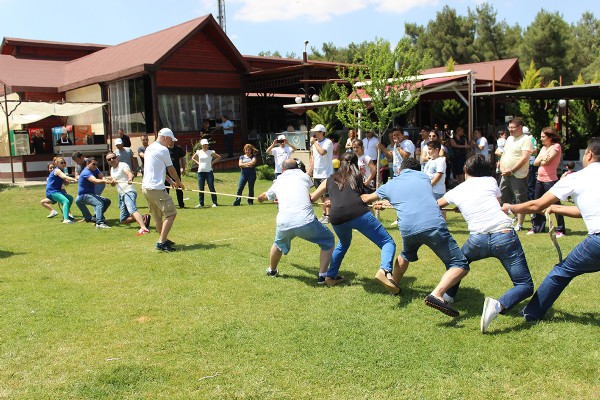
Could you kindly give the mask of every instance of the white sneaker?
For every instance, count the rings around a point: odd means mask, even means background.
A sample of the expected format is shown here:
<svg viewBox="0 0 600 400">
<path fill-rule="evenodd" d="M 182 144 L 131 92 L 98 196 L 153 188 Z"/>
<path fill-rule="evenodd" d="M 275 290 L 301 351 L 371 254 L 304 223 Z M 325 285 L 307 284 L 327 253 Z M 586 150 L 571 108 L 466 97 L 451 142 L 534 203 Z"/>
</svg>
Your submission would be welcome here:
<svg viewBox="0 0 600 400">
<path fill-rule="evenodd" d="M 453 304 L 454 302 L 454 298 L 450 296 L 445 293 L 444 292 L 443 296 L 442 296 L 445 301 L 449 304 Z"/>
<path fill-rule="evenodd" d="M 480 325 L 481 329 L 481 333 L 486 333 L 487 330 L 492 321 L 497 317 L 501 310 L 501 304 L 496 300 L 490 297 L 486 297 L 484 303 L 481 319 Z"/>
<path fill-rule="evenodd" d="M 324 215 L 318 220 L 323 224 L 329 224 L 329 216 Z"/>
<path fill-rule="evenodd" d="M 198 209 L 204 207 L 200 204 L 197 204 L 194 208 Z"/>
<path fill-rule="evenodd" d="M 213 209 L 214 208 L 218 206 L 217 204 L 212 204 Z"/>
<path fill-rule="evenodd" d="M 394 221 L 389 225 L 393 227 L 398 225 L 398 221 L 396 220 Z"/>
<path fill-rule="evenodd" d="M 67 220 L 63 220 L 63 224 L 74 224 L 74 221 L 73 221 L 69 219 L 65 219 Z"/>
<path fill-rule="evenodd" d="M 56 210 L 52 210 L 48 216 L 46 217 L 48 218 L 52 218 L 58 215 L 58 212 Z"/>
<path fill-rule="evenodd" d="M 103 223 L 101 224 L 96 224 L 96 229 L 110 229 L 111 227 Z"/>
<path fill-rule="evenodd" d="M 522 230 L 522 225 L 518 224 L 514 226 L 514 231 L 518 231 Z"/>
</svg>

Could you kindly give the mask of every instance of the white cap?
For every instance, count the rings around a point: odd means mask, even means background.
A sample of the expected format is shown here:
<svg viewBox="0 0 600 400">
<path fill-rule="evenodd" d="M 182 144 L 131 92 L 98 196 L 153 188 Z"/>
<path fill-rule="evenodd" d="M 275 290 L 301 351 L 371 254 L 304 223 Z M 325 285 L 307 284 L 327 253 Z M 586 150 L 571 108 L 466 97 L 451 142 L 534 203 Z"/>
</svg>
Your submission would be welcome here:
<svg viewBox="0 0 600 400">
<path fill-rule="evenodd" d="M 177 141 L 172 131 L 168 128 L 163 128 L 158 132 L 158 136 L 169 137 L 173 139 L 173 141 Z"/>
<path fill-rule="evenodd" d="M 321 124 L 316 124 L 311 130 L 311 132 L 314 132 L 319 131 L 325 133 L 326 131 L 325 126 Z"/>
<path fill-rule="evenodd" d="M 209 143 L 208 139 L 201 139 L 200 144 L 203 145 L 209 145 Z"/>
<path fill-rule="evenodd" d="M 118 145 L 122 145 L 123 143 L 122 139 L 118 138 L 114 141 L 115 146 Z"/>
<path fill-rule="evenodd" d="M 279 135 L 277 138 L 277 140 L 286 140 L 286 136 L 284 135 Z"/>
<path fill-rule="evenodd" d="M 525 134 L 529 134 L 530 132 L 529 128 L 527 126 L 523 126 L 522 132 Z"/>
</svg>

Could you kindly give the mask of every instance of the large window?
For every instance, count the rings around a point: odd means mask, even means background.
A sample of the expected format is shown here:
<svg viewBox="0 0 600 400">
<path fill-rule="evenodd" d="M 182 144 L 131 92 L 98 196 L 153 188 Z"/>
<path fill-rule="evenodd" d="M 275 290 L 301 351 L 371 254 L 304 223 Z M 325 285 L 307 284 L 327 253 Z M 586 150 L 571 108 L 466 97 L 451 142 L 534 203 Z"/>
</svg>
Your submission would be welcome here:
<svg viewBox="0 0 600 400">
<path fill-rule="evenodd" d="M 158 97 L 158 107 L 161 125 L 167 127 L 177 132 L 181 132 L 198 131 L 202 129 L 203 120 L 220 120 L 220 115 L 227 115 L 230 120 L 240 120 L 240 97 L 233 95 L 226 95 L 206 94 L 192 95 L 160 94 Z"/>
<path fill-rule="evenodd" d="M 146 111 L 145 98 L 144 81 L 143 77 L 131 79 L 112 83 L 108 85 L 111 114 L 112 134 L 116 136 L 118 128 L 122 128 L 127 133 L 146 133 L 146 118 L 151 117 Z"/>
</svg>

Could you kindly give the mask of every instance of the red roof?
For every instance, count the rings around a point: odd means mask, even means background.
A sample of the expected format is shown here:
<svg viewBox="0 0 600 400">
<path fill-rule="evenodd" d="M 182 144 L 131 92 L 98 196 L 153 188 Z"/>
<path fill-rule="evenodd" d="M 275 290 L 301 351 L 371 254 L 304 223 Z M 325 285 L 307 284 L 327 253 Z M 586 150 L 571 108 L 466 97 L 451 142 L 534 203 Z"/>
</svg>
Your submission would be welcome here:
<svg viewBox="0 0 600 400">
<path fill-rule="evenodd" d="M 476 80 L 490 81 L 494 80 L 499 82 L 518 85 L 522 78 L 517 57 L 516 58 L 500 60 L 476 63 L 462 64 L 454 64 L 454 71 L 465 70 L 472 70 Z M 447 72 L 447 67 L 437 67 L 422 71 L 422 74 L 425 74 Z"/>
</svg>

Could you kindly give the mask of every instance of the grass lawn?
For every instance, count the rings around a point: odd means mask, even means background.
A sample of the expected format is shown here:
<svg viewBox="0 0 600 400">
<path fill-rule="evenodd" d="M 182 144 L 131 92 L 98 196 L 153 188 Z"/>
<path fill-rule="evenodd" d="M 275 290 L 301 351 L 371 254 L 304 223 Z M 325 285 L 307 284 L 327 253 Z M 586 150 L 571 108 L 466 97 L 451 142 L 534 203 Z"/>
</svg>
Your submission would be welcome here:
<svg viewBox="0 0 600 400">
<path fill-rule="evenodd" d="M 402 296 L 389 296 L 373 279 L 379 263 L 379 248 L 357 234 L 340 270 L 350 281 L 332 288 L 317 286 L 318 247 L 296 239 L 290 254 L 282 259 L 279 278 L 267 278 L 264 273 L 275 230 L 276 206 L 269 204 L 229 207 L 234 198 L 219 196 L 220 207 L 195 209 L 197 193 L 186 192 L 188 209 L 180 209 L 170 237 L 181 251 L 167 254 L 154 251 L 157 234 L 135 237 L 136 227 L 118 226 L 117 191 L 109 186 L 104 194 L 114 201 L 106 216 L 111 230 L 97 230 L 90 224 L 63 225 L 58 217 L 49 220 L 38 202 L 44 195 L 44 186 L 25 188 L 0 187 L 0 399 L 398 399 L 588 399 L 600 397 L 600 296 L 597 273 L 577 278 L 565 291 L 543 322 L 528 325 L 517 315 L 520 306 L 493 322 L 487 335 L 480 334 L 479 323 L 484 296 L 498 297 L 512 284 L 497 259 L 476 262 L 462 284 L 455 306 L 462 314 L 454 320 L 422 304 L 443 273 L 443 266 L 428 248 L 423 248 L 402 282 Z M 520 234 L 536 287 L 558 258 L 547 235 Z M 559 241 L 565 255 L 585 236 L 584 222 L 567 218 L 568 235 Z M 234 194 L 239 172 L 216 173 L 216 191 Z M 462 216 L 448 212 L 448 226 L 460 245 L 468 235 Z M 394 213 L 388 209 L 380 215 L 385 227 L 393 221 Z M 400 249 L 401 240 L 397 228 L 389 228 Z M 197 189 L 195 177 L 186 178 L 187 188 Z M 257 181 L 257 195 L 271 183 Z M 137 203 L 145 213 L 146 204 L 141 192 Z"/>
</svg>

